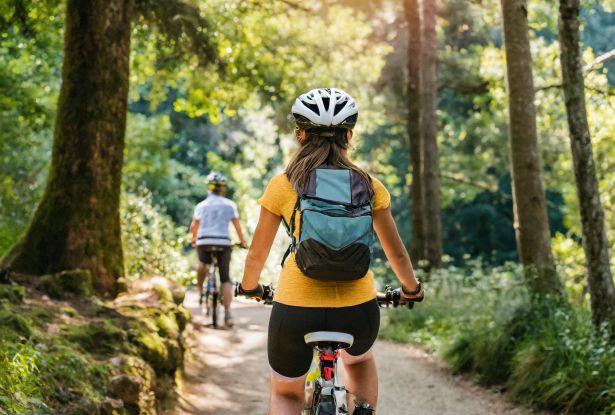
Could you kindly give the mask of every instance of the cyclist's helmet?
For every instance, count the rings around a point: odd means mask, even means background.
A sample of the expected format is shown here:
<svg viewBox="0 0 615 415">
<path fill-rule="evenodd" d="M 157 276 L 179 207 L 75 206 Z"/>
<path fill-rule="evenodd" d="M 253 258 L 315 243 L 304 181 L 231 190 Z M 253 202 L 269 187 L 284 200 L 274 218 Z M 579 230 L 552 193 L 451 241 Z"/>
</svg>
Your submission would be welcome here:
<svg viewBox="0 0 615 415">
<path fill-rule="evenodd" d="M 291 111 L 298 128 L 305 129 L 328 127 L 339 127 L 347 129 L 353 129 L 357 121 L 358 115 L 358 108 L 354 100 L 350 95 L 343 91 L 335 88 L 321 88 L 314 89 L 298 97 L 293 104 Z"/>
<path fill-rule="evenodd" d="M 218 187 L 227 185 L 227 180 L 225 176 L 219 173 L 213 171 L 207 176 L 206 180 L 208 187 L 209 190 L 213 190 Z"/>
</svg>

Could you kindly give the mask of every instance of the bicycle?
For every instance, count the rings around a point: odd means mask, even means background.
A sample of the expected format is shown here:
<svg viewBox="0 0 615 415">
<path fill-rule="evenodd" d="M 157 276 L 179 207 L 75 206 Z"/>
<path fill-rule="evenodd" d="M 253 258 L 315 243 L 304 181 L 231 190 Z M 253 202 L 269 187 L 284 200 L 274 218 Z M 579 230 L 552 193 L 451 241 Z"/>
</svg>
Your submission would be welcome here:
<svg viewBox="0 0 615 415">
<path fill-rule="evenodd" d="M 347 333 L 326 331 L 310 332 L 304 336 L 304 341 L 314 349 L 319 373 L 314 381 L 306 380 L 306 403 L 301 415 L 341 415 L 348 414 L 347 394 L 349 393 L 344 386 L 339 373 L 337 363 L 341 350 L 351 347 L 354 340 L 353 336 Z M 377 295 L 377 300 L 380 307 L 396 307 L 406 305 L 409 309 L 413 308 L 414 302 L 401 297 L 401 289 L 394 289 L 387 285 L 384 292 Z M 352 415 L 371 415 L 375 411 L 368 403 L 356 402 L 354 411 Z M 275 291 L 271 286 L 264 286 L 264 294 L 262 299 L 265 304 L 272 304 Z"/>
<path fill-rule="evenodd" d="M 354 340 L 351 334 L 339 332 L 320 331 L 305 334 L 304 338 L 306 343 L 314 349 L 320 376 L 313 383 L 306 380 L 307 407 L 303 410 L 302 415 L 339 415 L 348 414 L 347 394 L 349 393 L 344 386 L 339 375 L 337 362 L 341 350 L 351 347 Z M 383 307 L 407 305 L 411 309 L 415 302 L 402 300 L 400 289 L 395 289 L 386 285 L 384 293 L 378 293 L 377 298 L 379 306 Z M 375 411 L 369 404 L 357 401 L 352 415 L 370 415 Z"/>
<path fill-rule="evenodd" d="M 202 304 L 205 308 L 205 313 L 206 317 L 211 317 L 212 323 L 209 325 L 214 328 L 219 328 L 218 321 L 220 304 L 223 298 L 218 286 L 218 280 L 216 277 L 216 271 L 218 267 L 216 255 L 212 255 L 212 262 L 209 267 L 209 274 L 206 282 L 205 290 L 203 293 L 203 299 Z M 210 246 L 207 250 L 214 253 L 223 251 L 226 247 Z M 232 248 L 239 247 L 244 248 L 239 244 L 235 244 L 230 246 Z"/>
</svg>

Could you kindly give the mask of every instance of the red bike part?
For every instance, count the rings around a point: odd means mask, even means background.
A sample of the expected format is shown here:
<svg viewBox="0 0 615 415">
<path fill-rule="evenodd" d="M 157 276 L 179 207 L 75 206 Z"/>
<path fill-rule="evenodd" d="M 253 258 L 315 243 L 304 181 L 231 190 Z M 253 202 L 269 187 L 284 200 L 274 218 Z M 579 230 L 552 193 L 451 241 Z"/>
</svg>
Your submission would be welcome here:
<svg viewBox="0 0 615 415">
<path fill-rule="evenodd" d="M 332 380 L 335 374 L 335 362 L 337 361 L 339 354 L 339 350 L 331 354 L 325 352 L 321 352 L 320 357 L 320 363 L 322 375 L 324 379 L 328 381 Z"/>
</svg>

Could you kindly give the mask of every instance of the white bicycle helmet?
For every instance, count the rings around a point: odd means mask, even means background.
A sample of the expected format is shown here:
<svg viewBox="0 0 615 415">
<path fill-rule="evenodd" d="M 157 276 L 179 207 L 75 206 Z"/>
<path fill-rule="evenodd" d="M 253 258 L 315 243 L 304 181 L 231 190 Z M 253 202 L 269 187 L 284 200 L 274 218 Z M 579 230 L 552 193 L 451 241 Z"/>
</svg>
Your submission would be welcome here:
<svg viewBox="0 0 615 415">
<path fill-rule="evenodd" d="M 227 184 L 227 180 L 225 176 L 219 173 L 213 171 L 206 177 L 206 181 L 209 190 L 213 190 L 217 187 L 222 186 L 226 186 Z"/>
<path fill-rule="evenodd" d="M 301 95 L 296 99 L 292 107 L 291 111 L 299 128 L 305 129 L 321 127 L 339 127 L 348 129 L 352 129 L 356 124 L 358 116 L 358 108 L 354 100 L 350 95 L 343 91 L 335 88 L 318 88 Z"/>
</svg>

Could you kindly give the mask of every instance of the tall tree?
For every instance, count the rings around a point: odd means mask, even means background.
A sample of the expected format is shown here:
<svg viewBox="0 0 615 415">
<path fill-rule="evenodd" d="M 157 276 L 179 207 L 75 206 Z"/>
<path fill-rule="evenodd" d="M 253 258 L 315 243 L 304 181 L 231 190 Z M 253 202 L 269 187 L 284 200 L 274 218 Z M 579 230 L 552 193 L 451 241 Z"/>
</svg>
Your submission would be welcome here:
<svg viewBox="0 0 615 415">
<path fill-rule="evenodd" d="M 423 155 L 422 161 L 423 188 L 425 212 L 425 254 L 430 267 L 437 268 L 442 265 L 442 237 L 439 168 L 437 137 L 438 124 L 437 111 L 437 0 L 423 0 L 422 25 L 420 95 L 421 112 L 420 123 L 422 134 Z"/>
<path fill-rule="evenodd" d="M 421 45 L 421 26 L 420 9 L 418 0 L 404 0 L 405 13 L 408 27 L 408 45 L 407 68 L 408 75 L 407 86 L 407 102 L 408 112 L 407 127 L 409 142 L 412 175 L 411 198 L 411 218 L 412 224 L 411 253 L 413 261 L 419 261 L 425 259 L 425 223 L 424 218 L 425 212 L 423 188 L 423 179 L 421 170 L 422 162 L 422 141 L 420 125 L 420 67 Z"/>
<path fill-rule="evenodd" d="M 580 207 L 583 235 L 583 245 L 586 257 L 586 263 L 593 321 L 597 326 L 605 322 L 609 323 L 613 333 L 615 333 L 615 289 L 609 261 L 608 243 L 605 230 L 603 209 L 601 204 L 585 104 L 584 83 L 579 36 L 579 22 L 580 0 L 560 0 L 559 11 L 559 38 L 564 91 L 577 191 Z"/>
<path fill-rule="evenodd" d="M 129 79 L 130 21 L 134 6 L 131 0 L 95 0 L 85 1 L 71 0 L 67 2 L 62 80 L 54 136 L 52 162 L 46 189 L 26 233 L 4 260 L 17 270 L 37 274 L 79 268 L 92 270 L 98 288 L 103 292 L 114 292 L 114 280 L 123 274 L 123 256 L 120 233 L 119 202 Z"/>
<path fill-rule="evenodd" d="M 519 256 L 524 267 L 528 283 L 534 292 L 560 294 L 562 285 L 556 275 L 551 251 L 549 226 L 547 216 L 545 196 L 541 180 L 541 169 L 540 154 L 537 140 L 533 77 L 528 28 L 526 0 L 501 0 L 506 57 L 509 110 L 509 124 L 508 128 L 511 159 L 515 229 Z"/>
<path fill-rule="evenodd" d="M 173 37 L 192 36 L 194 49 L 198 56 L 214 56 L 211 45 L 198 29 L 189 30 L 190 25 L 206 27 L 198 17 L 188 21 L 180 17 L 188 6 L 178 1 L 167 1 L 162 8 L 149 0 L 69 0 L 66 5 L 66 14 L 62 79 L 55 127 L 51 169 L 44 194 L 23 237 L 1 261 L 16 270 L 27 273 L 38 274 L 78 268 L 90 270 L 96 287 L 100 293 L 114 295 L 115 281 L 124 274 L 122 243 L 120 229 L 119 204 L 129 82 L 129 64 L 131 33 L 131 21 L 138 11 Z M 192 16 L 199 16 L 191 7 Z"/>
</svg>

